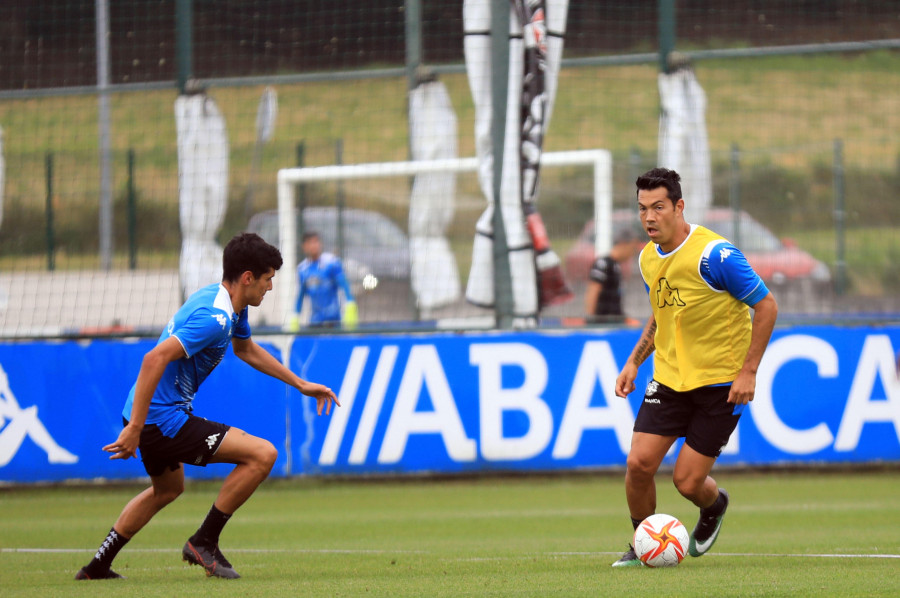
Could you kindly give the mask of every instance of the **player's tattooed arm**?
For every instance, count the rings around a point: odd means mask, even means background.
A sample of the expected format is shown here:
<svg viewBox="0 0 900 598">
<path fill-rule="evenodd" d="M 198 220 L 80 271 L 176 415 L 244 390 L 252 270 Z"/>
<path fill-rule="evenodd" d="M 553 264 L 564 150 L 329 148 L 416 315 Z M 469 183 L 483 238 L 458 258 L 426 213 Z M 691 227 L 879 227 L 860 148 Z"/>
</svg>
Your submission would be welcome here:
<svg viewBox="0 0 900 598">
<path fill-rule="evenodd" d="M 641 338 L 632 354 L 632 361 L 636 366 L 640 366 L 655 350 L 655 343 L 654 339 L 657 326 L 655 318 L 651 318 L 643 333 Z"/>
<path fill-rule="evenodd" d="M 615 392 L 616 396 L 625 398 L 630 393 L 635 390 L 635 380 L 640 366 L 653 352 L 655 348 L 655 343 L 654 339 L 657 328 L 656 322 L 654 317 L 651 315 L 638 342 L 634 348 L 629 358 L 624 365 L 616 380 Z"/>
</svg>

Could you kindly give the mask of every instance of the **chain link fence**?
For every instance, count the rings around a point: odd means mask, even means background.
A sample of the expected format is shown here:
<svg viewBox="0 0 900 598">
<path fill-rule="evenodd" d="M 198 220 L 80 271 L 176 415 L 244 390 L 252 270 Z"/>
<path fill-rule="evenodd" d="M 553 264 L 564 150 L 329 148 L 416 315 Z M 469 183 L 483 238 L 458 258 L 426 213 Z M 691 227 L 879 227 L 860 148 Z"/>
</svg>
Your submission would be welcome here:
<svg viewBox="0 0 900 598">
<path fill-rule="evenodd" d="M 6 337 L 115 333 L 156 333 L 181 302 L 178 272 L 182 233 L 179 217 L 178 151 L 173 107 L 184 49 L 178 39 L 179 28 L 189 27 L 191 72 L 222 112 L 228 135 L 227 209 L 216 239 L 222 244 L 249 225 L 251 216 L 276 209 L 276 171 L 286 167 L 397 161 L 409 159 L 407 2 L 169 1 L 128 0 L 109 4 L 108 85 L 98 87 L 96 9 L 100 2 L 38 0 L 0 6 L 0 121 L 4 172 L 0 210 L 0 334 Z M 690 57 L 706 96 L 714 207 L 741 215 L 735 240 L 740 246 L 769 243 L 776 262 L 769 279 L 787 318 L 893 318 L 900 312 L 897 269 L 900 262 L 900 134 L 900 2 L 757 1 L 676 3 L 672 25 L 675 47 Z M 660 100 L 657 87 L 660 1 L 598 2 L 571 0 L 555 109 L 545 142 L 545 151 L 604 148 L 613 153 L 614 213 L 634 207 L 633 178 L 656 163 Z M 577 324 L 584 315 L 584 278 L 572 264 L 583 251 L 594 200 L 587 168 L 544 169 L 538 205 L 577 298 L 543 312 L 546 325 Z M 446 86 L 457 118 L 459 156 L 474 156 L 474 105 L 463 65 L 461 2 L 421 0 L 420 61 Z M 409 178 L 306 185 L 304 206 L 347 206 L 378 213 L 408 233 Z M 433 317 L 464 317 L 487 313 L 461 299 L 433 313 L 421 310 L 402 276 L 359 296 L 361 322 L 372 329 L 415 325 Z M 459 175 L 454 215 L 446 231 L 463 288 L 468 276 L 475 222 L 486 206 L 475 175 Z M 261 94 L 268 85 L 278 93 L 278 116 L 272 138 L 260 146 L 256 117 Z M 110 179 L 111 261 L 103 264 L 103 163 Z M 625 308 L 637 317 L 645 309 L 639 281 L 633 275 Z M 108 118 L 109 148 L 104 155 L 99 130 Z M 803 260 L 822 265 L 795 276 Z M 256 324 L 275 324 L 263 308 Z M 175 18 L 187 4 L 191 23 Z M 99 110 L 99 97 L 108 98 L 108 113 Z"/>
</svg>

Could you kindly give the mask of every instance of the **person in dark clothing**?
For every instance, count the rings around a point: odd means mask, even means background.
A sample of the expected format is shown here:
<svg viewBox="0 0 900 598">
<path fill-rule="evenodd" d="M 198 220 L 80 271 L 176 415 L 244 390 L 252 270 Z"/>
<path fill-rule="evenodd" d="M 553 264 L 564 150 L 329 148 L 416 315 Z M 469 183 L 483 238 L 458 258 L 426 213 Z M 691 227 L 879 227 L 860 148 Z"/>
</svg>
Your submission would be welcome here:
<svg viewBox="0 0 900 598">
<path fill-rule="evenodd" d="M 625 321 L 622 299 L 622 264 L 629 262 L 641 249 L 644 243 L 632 228 L 622 228 L 614 234 L 613 245 L 608 255 L 597 258 L 590 270 L 588 284 L 585 293 L 585 311 L 588 322 Z"/>
</svg>

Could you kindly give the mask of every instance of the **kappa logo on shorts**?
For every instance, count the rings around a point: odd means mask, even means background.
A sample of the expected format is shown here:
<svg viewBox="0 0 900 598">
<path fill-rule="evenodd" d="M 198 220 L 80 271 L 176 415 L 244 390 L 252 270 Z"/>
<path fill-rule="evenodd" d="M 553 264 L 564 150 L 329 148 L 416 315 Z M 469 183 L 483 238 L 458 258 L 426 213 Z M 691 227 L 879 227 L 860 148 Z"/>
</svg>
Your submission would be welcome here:
<svg viewBox="0 0 900 598">
<path fill-rule="evenodd" d="M 209 448 L 211 449 L 216 443 L 220 434 L 221 433 L 216 433 L 211 435 L 206 438 L 206 442 Z"/>
</svg>

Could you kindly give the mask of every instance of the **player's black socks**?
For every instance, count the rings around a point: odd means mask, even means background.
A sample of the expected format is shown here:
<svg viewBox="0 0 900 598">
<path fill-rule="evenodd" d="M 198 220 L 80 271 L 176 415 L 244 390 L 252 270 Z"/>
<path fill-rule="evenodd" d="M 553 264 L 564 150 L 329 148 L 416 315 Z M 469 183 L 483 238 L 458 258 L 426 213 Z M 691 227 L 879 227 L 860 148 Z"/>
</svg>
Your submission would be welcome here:
<svg viewBox="0 0 900 598">
<path fill-rule="evenodd" d="M 218 509 L 214 504 L 200 527 L 194 535 L 190 538 L 190 542 L 195 545 L 214 546 L 218 544 L 220 534 L 225 525 L 232 515 L 224 513 Z"/>
<path fill-rule="evenodd" d="M 701 515 L 703 516 L 718 517 L 726 509 L 727 503 L 723 494 L 719 491 L 716 501 L 711 506 L 701 509 Z"/>
<path fill-rule="evenodd" d="M 635 528 L 636 531 L 640 524 L 643 520 L 639 519 L 631 518 L 631 520 L 634 530 Z"/>
<path fill-rule="evenodd" d="M 106 538 L 100 546 L 93 559 L 88 565 L 84 567 L 86 573 L 93 578 L 98 578 L 110 569 L 112 563 L 118 553 L 130 539 L 123 536 L 112 527 Z"/>
</svg>

